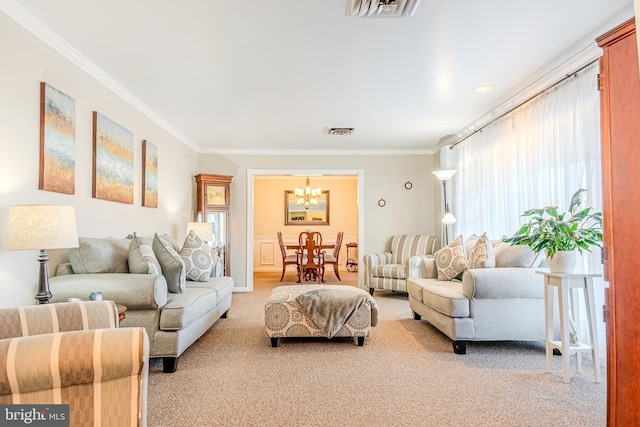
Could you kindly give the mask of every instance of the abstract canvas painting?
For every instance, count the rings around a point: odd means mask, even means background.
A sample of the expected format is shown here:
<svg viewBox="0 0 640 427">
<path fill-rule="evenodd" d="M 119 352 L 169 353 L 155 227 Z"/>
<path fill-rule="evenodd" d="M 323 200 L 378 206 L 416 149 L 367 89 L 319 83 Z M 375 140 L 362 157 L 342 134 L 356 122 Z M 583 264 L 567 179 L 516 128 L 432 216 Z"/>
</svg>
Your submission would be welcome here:
<svg viewBox="0 0 640 427">
<path fill-rule="evenodd" d="M 67 95 L 46 83 L 41 82 L 40 136 L 39 190 L 70 194 L 75 194 L 75 100 Z"/>
<path fill-rule="evenodd" d="M 92 196 L 95 198 L 130 204 L 133 204 L 134 186 L 133 143 L 133 133 L 100 113 L 93 111 L 93 187 Z"/>
<path fill-rule="evenodd" d="M 143 163 L 142 186 L 143 190 L 142 197 L 142 206 L 154 208 L 158 208 L 158 156 L 157 147 L 153 144 L 143 139 L 142 151 Z"/>
</svg>

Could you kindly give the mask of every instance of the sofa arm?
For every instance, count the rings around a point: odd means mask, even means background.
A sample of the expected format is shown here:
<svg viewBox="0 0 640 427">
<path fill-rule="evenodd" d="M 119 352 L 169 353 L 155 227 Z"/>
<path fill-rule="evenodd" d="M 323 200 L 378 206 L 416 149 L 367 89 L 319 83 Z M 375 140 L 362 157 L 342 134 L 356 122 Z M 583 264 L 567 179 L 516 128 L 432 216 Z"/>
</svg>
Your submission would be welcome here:
<svg viewBox="0 0 640 427">
<path fill-rule="evenodd" d="M 381 265 L 388 264 L 392 262 L 393 256 L 389 251 L 384 253 L 377 253 L 367 254 L 363 256 L 364 274 L 364 287 L 369 288 L 372 281 L 372 268 L 376 266 Z"/>
<path fill-rule="evenodd" d="M 406 278 L 427 278 L 432 276 L 427 274 L 424 264 L 424 260 L 434 260 L 434 255 L 415 255 L 408 258 L 406 264 Z"/>
<path fill-rule="evenodd" d="M 118 316 L 116 306 L 113 301 L 81 301 L 79 302 L 65 302 L 53 304 L 24 306 L 0 309 L 0 339 L 46 334 L 60 332 L 105 328 L 118 328 Z"/>
<path fill-rule="evenodd" d="M 465 271 L 462 278 L 462 286 L 464 295 L 471 299 L 495 299 L 518 298 L 529 298 L 544 299 L 544 279 L 542 275 L 536 273 L 536 268 L 500 268 L 469 269 Z"/>
<path fill-rule="evenodd" d="M 148 376 L 149 342 L 144 328 L 135 327 L 64 332 L 0 340 L 0 359 L 7 362 L 0 364 L 0 378 L 14 378 L 15 381 L 0 381 L 0 401 L 6 403 L 69 404 L 70 420 L 80 420 L 98 404 L 98 409 L 106 403 L 115 411 L 101 411 L 101 425 L 144 425 L 146 421 L 146 399 Z"/>
<path fill-rule="evenodd" d="M 92 292 L 101 291 L 104 300 L 111 300 L 127 306 L 128 310 L 156 309 L 167 304 L 167 284 L 163 275 L 156 275 L 120 273 L 97 273 L 95 274 L 77 274 L 56 276 L 49 279 L 50 289 L 53 295 L 51 302 L 61 302 L 66 301 L 70 298 L 79 298 L 86 301 Z"/>
</svg>

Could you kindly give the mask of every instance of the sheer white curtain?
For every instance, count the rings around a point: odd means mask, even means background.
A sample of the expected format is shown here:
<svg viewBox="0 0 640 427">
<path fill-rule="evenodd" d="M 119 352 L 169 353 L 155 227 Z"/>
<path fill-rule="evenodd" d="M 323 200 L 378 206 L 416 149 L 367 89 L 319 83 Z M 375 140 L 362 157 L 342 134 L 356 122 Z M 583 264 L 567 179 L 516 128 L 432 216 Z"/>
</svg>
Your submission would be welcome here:
<svg viewBox="0 0 640 427">
<path fill-rule="evenodd" d="M 567 79 L 450 149 L 446 146 L 441 153 L 441 164 L 448 169 L 458 169 L 457 173 L 448 185 L 450 206 L 458 221 L 453 227 L 453 236 L 487 233 L 491 239 L 513 235 L 525 221 L 520 215 L 527 209 L 554 205 L 563 211 L 567 210 L 571 196 L 580 188 L 586 188 L 585 205 L 602 211 L 600 114 L 599 93 L 597 87 L 598 64 L 595 63 Z M 599 249 L 589 253 L 585 252 L 582 258 L 583 270 L 602 274 Z M 604 326 L 601 313 L 596 309 L 602 353 L 601 358 L 605 359 Z M 604 281 L 595 279 L 597 308 L 604 300 Z M 581 333 L 584 339 L 584 316 L 582 316 Z"/>
<path fill-rule="evenodd" d="M 465 236 L 486 232 L 493 240 L 503 235 L 511 236 L 523 222 L 521 215 L 526 209 L 554 205 L 565 211 L 574 192 L 581 188 L 586 188 L 585 204 L 602 210 L 599 96 L 597 85 L 598 64 L 593 64 L 569 78 L 450 149 L 444 147 L 441 159 L 443 165 L 459 170 L 449 184 L 450 207 L 458 220 L 453 233 Z"/>
</svg>

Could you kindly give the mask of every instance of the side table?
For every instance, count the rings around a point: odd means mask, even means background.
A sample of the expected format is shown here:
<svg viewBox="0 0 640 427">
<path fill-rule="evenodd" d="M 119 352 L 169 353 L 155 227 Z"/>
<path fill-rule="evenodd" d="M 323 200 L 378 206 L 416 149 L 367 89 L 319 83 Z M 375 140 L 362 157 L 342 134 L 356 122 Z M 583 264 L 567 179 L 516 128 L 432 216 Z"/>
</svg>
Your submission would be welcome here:
<svg viewBox="0 0 640 427">
<path fill-rule="evenodd" d="M 593 364 L 595 382 L 601 382 L 597 329 L 595 323 L 596 319 L 595 314 L 593 279 L 601 274 L 581 273 L 553 273 L 546 271 L 536 271 L 544 276 L 544 282 L 546 341 L 546 372 L 552 372 L 552 365 L 553 349 L 559 349 L 562 355 L 562 370 L 564 382 L 568 383 L 570 379 L 570 358 L 574 353 L 576 356 L 577 372 L 582 372 L 582 353 L 591 352 Z M 569 315 L 574 318 L 577 313 L 573 290 L 583 290 L 586 310 L 590 345 L 579 342 L 577 345 L 570 345 L 569 333 L 570 329 Z M 554 309 L 554 288 L 557 288 L 560 327 L 561 337 L 560 341 L 553 341 Z"/>
<path fill-rule="evenodd" d="M 126 315 L 127 308 L 126 306 L 122 304 L 116 303 L 116 307 L 118 311 L 119 322 L 121 322 L 125 319 Z"/>
</svg>

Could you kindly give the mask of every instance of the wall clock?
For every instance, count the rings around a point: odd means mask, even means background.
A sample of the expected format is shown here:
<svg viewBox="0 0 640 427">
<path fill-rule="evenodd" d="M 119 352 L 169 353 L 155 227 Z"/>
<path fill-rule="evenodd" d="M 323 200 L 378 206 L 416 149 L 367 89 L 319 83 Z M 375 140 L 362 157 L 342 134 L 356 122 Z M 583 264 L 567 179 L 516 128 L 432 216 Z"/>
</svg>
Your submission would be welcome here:
<svg viewBox="0 0 640 427">
<path fill-rule="evenodd" d="M 378 202 L 378 206 L 383 207 L 386 205 L 386 201 L 385 200 L 381 198 Z"/>
<path fill-rule="evenodd" d="M 220 206 L 226 206 L 226 188 L 223 186 L 207 186 L 207 205 Z"/>
<path fill-rule="evenodd" d="M 409 190 L 412 189 L 412 185 L 413 186 L 411 182 L 409 181 L 407 181 L 404 185 L 405 189 Z"/>
</svg>

